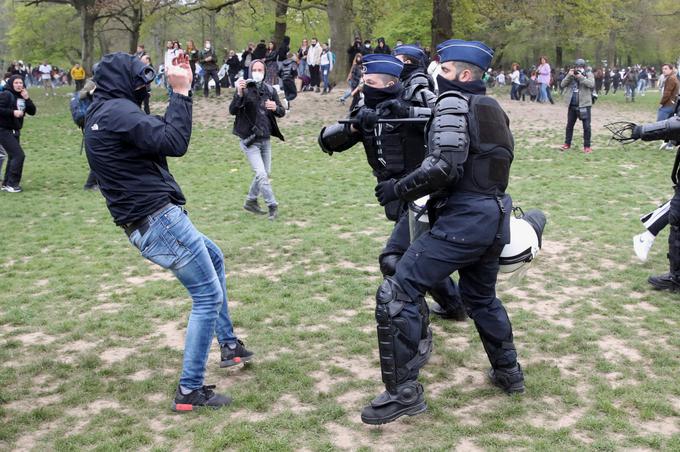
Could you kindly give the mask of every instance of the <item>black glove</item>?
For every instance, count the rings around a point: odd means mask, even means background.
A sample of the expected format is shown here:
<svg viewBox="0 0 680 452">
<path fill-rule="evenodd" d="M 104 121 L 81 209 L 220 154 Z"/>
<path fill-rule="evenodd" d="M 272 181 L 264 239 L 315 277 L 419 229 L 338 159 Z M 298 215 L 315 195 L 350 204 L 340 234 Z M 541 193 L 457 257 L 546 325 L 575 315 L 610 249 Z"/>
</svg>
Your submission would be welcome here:
<svg viewBox="0 0 680 452">
<path fill-rule="evenodd" d="M 390 202 L 399 199 L 395 189 L 396 179 L 390 179 L 378 183 L 375 188 L 375 194 L 381 206 L 384 206 Z"/>
<path fill-rule="evenodd" d="M 380 117 L 387 118 L 385 117 L 396 118 L 406 118 L 410 117 L 410 106 L 404 102 L 397 99 L 393 99 L 384 102 L 380 104 Z"/>
<path fill-rule="evenodd" d="M 375 128 L 378 120 L 378 116 L 375 110 L 363 106 L 355 117 L 355 118 L 359 123 L 360 128 L 366 133 L 371 134 Z"/>
</svg>

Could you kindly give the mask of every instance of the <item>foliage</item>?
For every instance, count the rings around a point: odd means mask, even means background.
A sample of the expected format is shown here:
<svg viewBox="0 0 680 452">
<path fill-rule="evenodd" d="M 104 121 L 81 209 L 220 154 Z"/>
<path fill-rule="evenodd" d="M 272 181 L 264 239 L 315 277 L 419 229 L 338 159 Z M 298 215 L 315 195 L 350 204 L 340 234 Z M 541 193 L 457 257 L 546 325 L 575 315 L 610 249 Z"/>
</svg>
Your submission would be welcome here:
<svg viewBox="0 0 680 452">
<path fill-rule="evenodd" d="M 45 59 L 60 66 L 69 66 L 73 63 L 80 60 L 81 47 L 80 42 L 79 23 L 74 9 L 70 6 L 47 4 L 33 7 L 19 5 L 12 11 L 13 23 L 7 34 L 8 45 L 11 50 L 10 56 L 14 59 L 21 59 L 28 63 L 40 62 Z"/>
<path fill-rule="evenodd" d="M 496 49 L 496 64 L 507 65 L 514 59 L 525 65 L 534 64 L 538 55 L 546 55 L 553 62 L 559 52 L 563 52 L 565 63 L 581 56 L 598 66 L 605 59 L 611 64 L 645 63 L 650 64 L 677 60 L 678 50 L 668 31 L 675 28 L 678 8 L 673 0 L 571 0 L 567 2 L 548 0 L 451 0 L 453 15 L 453 37 L 484 40 Z M 210 36 L 218 48 L 244 49 L 248 42 L 271 39 L 274 31 L 274 11 L 277 0 L 239 0 L 230 4 L 223 0 L 113 0 L 107 2 L 102 15 L 108 24 L 115 23 L 106 15 L 121 16 L 118 28 L 108 25 L 99 28 L 106 35 L 99 41 L 111 43 L 105 50 L 127 50 L 129 46 L 119 33 L 132 33 L 133 16 L 125 5 L 142 5 L 144 11 L 140 39 L 156 59 L 161 56 L 164 41 L 168 39 L 193 40 L 198 42 Z M 62 5 L 43 5 L 27 7 L 10 0 L 5 3 L 0 33 L 5 32 L 7 49 L 0 47 L 1 57 L 30 60 L 51 59 L 65 63 L 78 59 L 80 50 L 78 22 L 74 8 Z M 354 0 L 352 17 L 342 19 L 351 20 L 353 32 L 367 38 L 385 37 L 391 47 L 397 39 L 430 45 L 432 0 L 393 0 L 382 2 L 375 0 Z M 315 35 L 322 41 L 328 39 L 330 30 L 323 0 L 290 0 L 287 18 L 287 33 L 296 47 L 304 37 Z M 332 43 L 337 53 L 342 52 L 349 43 Z"/>
</svg>

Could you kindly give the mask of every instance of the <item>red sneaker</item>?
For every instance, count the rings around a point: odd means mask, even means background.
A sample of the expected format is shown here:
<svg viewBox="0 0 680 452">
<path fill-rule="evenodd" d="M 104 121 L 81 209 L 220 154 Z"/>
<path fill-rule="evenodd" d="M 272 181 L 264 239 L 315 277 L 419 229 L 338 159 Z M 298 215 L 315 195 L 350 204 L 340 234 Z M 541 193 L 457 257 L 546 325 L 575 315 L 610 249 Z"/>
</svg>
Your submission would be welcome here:
<svg viewBox="0 0 680 452">
<path fill-rule="evenodd" d="M 592 148 L 590 147 L 584 147 L 583 152 L 587 154 L 593 153 L 592 152 Z"/>
<path fill-rule="evenodd" d="M 566 144 L 561 145 L 560 148 L 561 151 L 565 151 L 570 149 L 571 145 L 564 143 Z"/>
</svg>

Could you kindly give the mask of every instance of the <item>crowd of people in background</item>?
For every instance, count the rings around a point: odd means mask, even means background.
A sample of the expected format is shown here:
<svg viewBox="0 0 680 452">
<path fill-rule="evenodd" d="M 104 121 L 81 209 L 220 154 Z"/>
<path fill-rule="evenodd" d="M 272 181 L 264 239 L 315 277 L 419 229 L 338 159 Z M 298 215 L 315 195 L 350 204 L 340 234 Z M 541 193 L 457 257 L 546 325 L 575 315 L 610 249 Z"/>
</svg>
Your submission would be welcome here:
<svg viewBox="0 0 680 452">
<path fill-rule="evenodd" d="M 528 97 L 530 101 L 554 103 L 552 94 L 564 95 L 564 88 L 560 86 L 569 71 L 569 66 L 557 69 L 551 67 L 546 57 L 541 57 L 537 63 L 526 68 L 522 68 L 519 63 L 512 63 L 510 71 L 488 69 L 485 80 L 488 86 L 510 86 L 510 99 L 525 101 Z M 594 96 L 615 94 L 619 91 L 624 91 L 626 101 L 635 102 L 636 96 L 645 96 L 649 89 L 663 91 L 665 76 L 662 70 L 659 74 L 654 66 L 635 65 L 624 67 L 607 67 L 603 66 L 594 68 L 588 65 L 586 71 L 592 73 L 595 81 Z"/>
</svg>

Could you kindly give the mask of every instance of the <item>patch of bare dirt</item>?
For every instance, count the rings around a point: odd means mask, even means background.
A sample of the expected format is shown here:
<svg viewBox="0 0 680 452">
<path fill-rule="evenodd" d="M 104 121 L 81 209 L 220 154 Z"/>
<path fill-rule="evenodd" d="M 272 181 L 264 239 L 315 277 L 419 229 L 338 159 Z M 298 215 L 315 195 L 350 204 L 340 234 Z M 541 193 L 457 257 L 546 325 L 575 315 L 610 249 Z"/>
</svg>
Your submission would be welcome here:
<svg viewBox="0 0 680 452">
<path fill-rule="evenodd" d="M 621 363 L 625 359 L 631 361 L 638 362 L 643 359 L 640 353 L 634 348 L 630 346 L 623 340 L 610 336 L 605 336 L 598 341 L 598 345 L 606 359 L 609 361 Z"/>
<path fill-rule="evenodd" d="M 14 336 L 13 338 L 22 342 L 24 346 L 41 345 L 45 344 L 49 344 L 55 341 L 55 337 L 44 333 L 39 331 L 31 333 L 27 333 Z"/>
<path fill-rule="evenodd" d="M 137 350 L 133 348 L 125 347 L 114 347 L 112 348 L 108 348 L 107 350 L 100 354 L 100 358 L 107 364 L 113 364 L 125 360 L 129 356 L 135 353 Z"/>
</svg>

